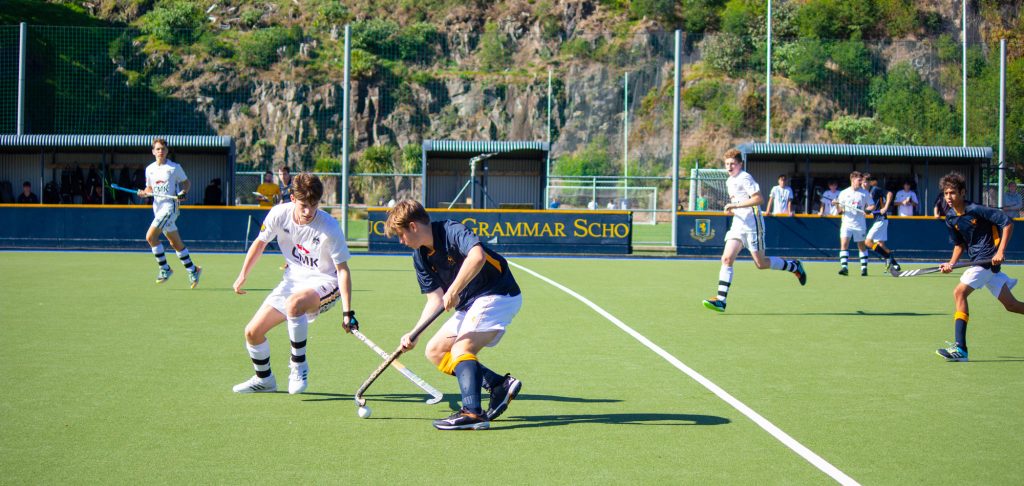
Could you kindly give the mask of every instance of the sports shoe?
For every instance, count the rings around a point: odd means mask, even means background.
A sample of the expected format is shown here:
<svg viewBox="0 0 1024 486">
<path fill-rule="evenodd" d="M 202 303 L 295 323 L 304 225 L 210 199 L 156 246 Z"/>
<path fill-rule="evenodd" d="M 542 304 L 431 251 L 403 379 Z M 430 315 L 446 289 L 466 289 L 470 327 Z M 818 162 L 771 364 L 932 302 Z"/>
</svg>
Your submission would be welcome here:
<svg viewBox="0 0 1024 486">
<path fill-rule="evenodd" d="M 195 271 L 189 273 L 190 288 L 194 289 L 198 286 L 200 277 L 202 272 L 202 268 L 197 265 L 195 267 Z"/>
<path fill-rule="evenodd" d="M 276 391 L 276 381 L 274 375 L 272 374 L 264 379 L 254 375 L 248 380 L 233 387 L 233 391 L 236 393 L 251 393 L 274 392 Z"/>
<path fill-rule="evenodd" d="M 901 266 L 894 260 L 892 260 L 891 265 L 890 267 L 892 271 L 897 272 L 897 273 L 902 271 Z"/>
<path fill-rule="evenodd" d="M 308 373 L 309 369 L 307 363 L 303 362 L 298 364 L 294 363 L 290 363 L 291 370 L 289 378 L 288 394 L 298 394 L 304 392 L 308 385 Z"/>
<path fill-rule="evenodd" d="M 158 273 L 156 280 L 156 284 L 161 284 L 167 281 L 171 276 L 174 272 L 169 268 L 165 269 L 161 268 Z"/>
<path fill-rule="evenodd" d="M 708 309 L 719 312 L 724 312 L 726 308 L 726 302 L 721 300 L 717 296 L 712 298 L 703 300 L 703 306 Z"/>
<path fill-rule="evenodd" d="M 521 381 L 511 376 L 510 374 L 506 374 L 504 379 L 501 384 L 493 388 L 490 393 L 489 409 L 485 412 L 487 420 L 494 420 L 500 416 L 507 408 L 510 402 L 515 399 L 521 389 L 522 385 Z"/>
<path fill-rule="evenodd" d="M 800 261 L 796 259 L 796 270 L 793 272 L 797 277 L 801 285 L 804 286 L 807 280 L 807 275 Z"/>
<path fill-rule="evenodd" d="M 868 272 L 866 268 L 862 268 L 864 269 L 861 269 L 861 276 L 868 276 Z"/>
<path fill-rule="evenodd" d="M 479 415 L 462 407 L 459 411 L 444 419 L 435 420 L 433 423 L 434 427 L 440 430 L 463 430 L 470 429 L 475 430 L 488 429 L 490 423 L 485 416 Z"/>
<path fill-rule="evenodd" d="M 845 276 L 849 275 L 848 274 L 848 268 L 844 266 L 838 271 L 838 275 Z"/>
<path fill-rule="evenodd" d="M 949 362 L 968 362 L 968 352 L 960 347 L 957 343 L 947 342 L 948 347 L 943 349 L 944 348 L 937 349 L 935 353 Z"/>
</svg>

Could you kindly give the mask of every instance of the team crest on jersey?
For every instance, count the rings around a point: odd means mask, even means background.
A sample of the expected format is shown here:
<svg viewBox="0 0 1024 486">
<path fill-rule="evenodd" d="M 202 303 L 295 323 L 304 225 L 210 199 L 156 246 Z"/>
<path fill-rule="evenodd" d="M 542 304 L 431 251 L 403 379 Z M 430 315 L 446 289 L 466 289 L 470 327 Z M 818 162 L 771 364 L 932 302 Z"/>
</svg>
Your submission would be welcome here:
<svg viewBox="0 0 1024 486">
<path fill-rule="evenodd" d="M 450 255 L 447 256 L 447 261 L 450 267 L 451 266 L 455 266 L 456 263 L 454 257 Z"/>
<path fill-rule="evenodd" d="M 312 240 L 312 246 L 317 246 L 320 244 L 320 240 L 319 236 L 314 236 L 314 237 Z"/>
<path fill-rule="evenodd" d="M 709 241 L 715 237 L 715 230 L 711 226 L 711 219 L 695 219 L 694 227 L 690 232 L 690 237 L 702 243 Z"/>
</svg>

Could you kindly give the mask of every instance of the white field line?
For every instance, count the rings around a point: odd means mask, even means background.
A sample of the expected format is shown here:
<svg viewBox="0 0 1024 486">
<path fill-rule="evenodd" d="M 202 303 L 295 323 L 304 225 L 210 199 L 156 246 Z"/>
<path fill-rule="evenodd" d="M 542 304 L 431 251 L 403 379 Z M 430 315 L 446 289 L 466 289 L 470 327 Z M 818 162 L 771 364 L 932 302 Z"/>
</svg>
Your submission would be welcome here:
<svg viewBox="0 0 1024 486">
<path fill-rule="evenodd" d="M 594 310 L 645 346 L 650 349 L 723 400 L 814 466 L 842 485 L 860 485 L 855 480 L 800 443 L 759 414 L 708 379 L 688 366 L 599 306 L 576 292 L 530 269 L 509 261 L 509 265 L 530 274 L 570 295 Z"/>
</svg>

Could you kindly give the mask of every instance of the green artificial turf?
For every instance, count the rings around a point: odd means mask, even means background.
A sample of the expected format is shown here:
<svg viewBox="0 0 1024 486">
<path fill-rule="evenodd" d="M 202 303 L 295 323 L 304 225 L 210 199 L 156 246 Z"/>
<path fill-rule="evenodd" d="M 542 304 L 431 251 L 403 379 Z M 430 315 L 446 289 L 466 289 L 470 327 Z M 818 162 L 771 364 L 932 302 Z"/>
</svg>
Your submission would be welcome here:
<svg viewBox="0 0 1024 486">
<path fill-rule="evenodd" d="M 418 348 L 401 358 L 407 366 L 447 395 L 441 405 L 424 405 L 425 393 L 390 370 L 367 393 L 373 417 L 359 420 L 351 394 L 381 360 L 372 351 L 340 330 L 341 311 L 334 309 L 311 325 L 308 353 L 311 372 L 308 394 L 236 395 L 230 388 L 253 374 L 241 336 L 244 325 L 280 277 L 280 255 L 266 255 L 249 279 L 246 296 L 231 292 L 243 255 L 192 255 L 205 270 L 200 287 L 191 291 L 179 262 L 169 283 L 156 285 L 153 255 L 141 253 L 0 253 L 0 390 L 0 467 L 4 483 L 269 483 L 289 481 L 328 483 L 419 484 L 472 481 L 517 484 L 695 484 L 828 483 L 828 477 L 717 396 L 584 304 L 524 271 L 515 269 L 526 303 L 499 346 L 480 353 L 481 361 L 499 373 L 511 372 L 525 383 L 521 394 L 488 432 L 439 432 L 429 422 L 449 414 L 458 397 L 456 381 L 431 368 Z M 952 335 L 952 289 L 957 277 L 939 275 L 902 279 L 885 276 L 874 262 L 871 277 L 837 277 L 835 263 L 809 263 L 806 288 L 784 272 L 757 271 L 749 261 L 738 262 L 726 314 L 705 311 L 699 300 L 715 293 L 719 263 L 709 261 L 510 258 L 578 292 L 723 389 L 845 473 L 863 484 L 950 483 L 1015 484 L 1024 476 L 1021 402 L 1024 396 L 1024 318 L 1006 312 L 984 289 L 971 297 L 970 363 L 944 363 L 933 351 Z M 423 306 L 409 258 L 357 255 L 352 259 L 354 302 L 365 334 L 389 351 L 414 323 Z M 280 390 L 287 387 L 288 334 L 282 325 L 268 334 Z M 1020 267 L 1006 267 L 1011 276 L 1022 277 Z"/>
</svg>

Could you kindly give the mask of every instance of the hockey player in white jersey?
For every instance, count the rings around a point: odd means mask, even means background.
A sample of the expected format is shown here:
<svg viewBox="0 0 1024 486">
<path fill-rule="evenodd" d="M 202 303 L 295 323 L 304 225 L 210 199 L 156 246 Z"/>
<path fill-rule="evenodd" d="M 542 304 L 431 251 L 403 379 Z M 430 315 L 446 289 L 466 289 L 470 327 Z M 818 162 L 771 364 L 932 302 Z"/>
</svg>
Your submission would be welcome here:
<svg viewBox="0 0 1024 486">
<path fill-rule="evenodd" d="M 345 237 L 336 220 L 318 207 L 324 187 L 317 176 L 302 172 L 293 178 L 290 190 L 291 202 L 274 206 L 264 220 L 260 233 L 247 252 L 240 273 L 233 285 L 235 293 L 244 294 L 243 286 L 250 272 L 270 242 L 276 239 L 287 264 L 281 283 L 270 293 L 245 328 L 246 347 L 255 369 L 254 377 L 232 388 L 236 393 L 276 392 L 276 380 L 270 365 L 270 348 L 266 335 L 269 330 L 286 320 L 291 345 L 290 372 L 288 390 L 290 394 L 302 393 L 306 388 L 309 369 L 306 354 L 308 324 L 335 305 L 340 298 L 343 310 L 342 326 L 347 333 L 359 327 L 351 303 L 351 282 L 348 261 L 350 256 Z"/>
</svg>

